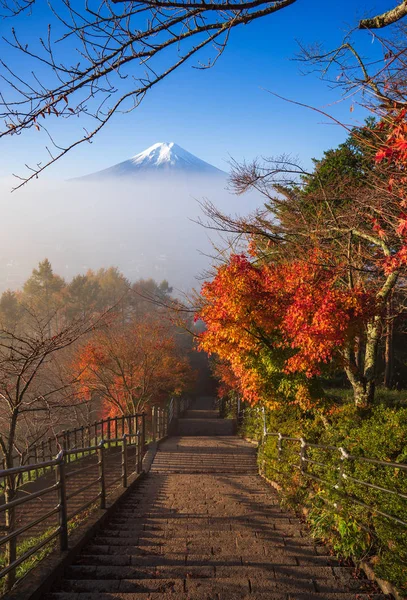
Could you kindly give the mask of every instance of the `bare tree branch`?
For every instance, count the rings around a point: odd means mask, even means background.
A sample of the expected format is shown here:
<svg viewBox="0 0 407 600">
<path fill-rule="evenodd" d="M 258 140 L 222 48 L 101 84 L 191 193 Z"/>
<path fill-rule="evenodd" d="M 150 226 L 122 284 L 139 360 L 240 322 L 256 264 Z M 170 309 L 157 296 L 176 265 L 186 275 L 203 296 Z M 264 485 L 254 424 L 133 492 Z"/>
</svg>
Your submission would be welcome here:
<svg viewBox="0 0 407 600">
<path fill-rule="evenodd" d="M 383 28 L 395 23 L 407 15 L 407 1 L 403 0 L 399 5 L 392 9 L 380 15 L 374 17 L 361 20 L 359 24 L 359 29 L 376 29 Z"/>
<path fill-rule="evenodd" d="M 27 174 L 16 176 L 20 181 L 15 190 L 33 179 L 80 144 L 92 141 L 94 137 L 111 119 L 115 113 L 132 111 L 137 108 L 150 90 L 189 60 L 197 56 L 197 68 L 208 68 L 213 66 L 226 48 L 232 29 L 275 13 L 295 4 L 296 0 L 260 0 L 229 2 L 210 2 L 183 0 L 142 0 L 119 2 L 108 0 L 95 9 L 88 2 L 82 10 L 67 0 L 63 2 L 49 6 L 55 21 L 38 43 L 25 44 L 13 27 L 8 40 L 9 51 L 24 55 L 27 72 L 16 72 L 5 59 L 0 60 L 0 77 L 3 81 L 0 97 L 0 118 L 4 123 L 0 137 L 22 134 L 25 130 L 34 128 L 48 136 L 51 146 L 47 145 L 47 159 L 34 165 L 27 165 Z M 52 128 L 56 119 L 71 119 L 80 116 L 90 125 L 67 143 L 61 144 L 56 138 Z M 35 12 L 36 6 L 33 0 L 0 0 L 0 4 L 10 17 L 28 9 Z M 36 64 L 41 64 L 41 77 L 34 72 Z M 203 61 L 198 57 L 205 49 L 209 55 Z M 56 39 L 53 33 L 55 24 L 59 33 Z"/>
</svg>

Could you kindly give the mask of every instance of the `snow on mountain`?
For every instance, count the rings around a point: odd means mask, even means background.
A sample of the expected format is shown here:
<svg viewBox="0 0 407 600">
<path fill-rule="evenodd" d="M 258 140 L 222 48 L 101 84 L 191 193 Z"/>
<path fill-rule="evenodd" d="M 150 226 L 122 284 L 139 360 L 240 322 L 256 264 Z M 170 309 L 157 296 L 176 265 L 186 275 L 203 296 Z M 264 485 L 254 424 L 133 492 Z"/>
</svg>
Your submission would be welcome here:
<svg viewBox="0 0 407 600">
<path fill-rule="evenodd" d="M 138 154 L 125 161 L 103 170 L 77 179 L 84 180 L 97 180 L 103 178 L 127 177 L 157 175 L 168 175 L 173 174 L 184 175 L 226 176 L 224 172 L 197 157 L 173 142 L 162 142 L 155 144 Z"/>
</svg>

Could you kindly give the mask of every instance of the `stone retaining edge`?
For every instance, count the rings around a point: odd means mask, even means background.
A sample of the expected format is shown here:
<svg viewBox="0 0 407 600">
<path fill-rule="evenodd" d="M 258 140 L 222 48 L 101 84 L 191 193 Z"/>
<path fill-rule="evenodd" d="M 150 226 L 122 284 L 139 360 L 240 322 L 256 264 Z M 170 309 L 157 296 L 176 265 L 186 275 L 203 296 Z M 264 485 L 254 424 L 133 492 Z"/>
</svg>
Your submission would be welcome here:
<svg viewBox="0 0 407 600">
<path fill-rule="evenodd" d="M 397 600 L 405 600 L 406 597 L 401 595 L 399 591 L 389 582 L 380 578 L 375 574 L 373 566 L 367 561 L 354 561 L 354 562 L 365 574 L 368 579 L 375 582 L 377 584 L 384 594 L 391 594 Z M 269 479 L 259 471 L 259 475 L 271 486 L 279 492 L 283 492 L 282 487 L 276 482 Z M 247 437 L 240 436 L 246 441 L 254 445 L 258 446 L 258 441 Z M 305 517 L 307 512 L 305 508 L 303 511 Z"/>
<path fill-rule="evenodd" d="M 69 548 L 66 552 L 56 554 L 52 552 L 22 578 L 9 593 L 2 596 L 0 600 L 41 600 L 50 590 L 55 581 L 63 575 L 65 569 L 70 566 L 83 547 L 104 524 L 117 505 L 133 491 L 145 477 L 149 471 L 160 443 L 166 439 L 166 437 L 161 440 L 150 444 L 143 460 L 144 468 L 141 473 L 130 475 L 127 489 L 119 488 L 115 490 L 107 497 L 108 505 L 105 510 L 97 509 L 69 536 Z"/>
<path fill-rule="evenodd" d="M 396 600 L 401 600 L 405 599 L 405 596 L 402 596 L 398 590 L 389 582 L 380 578 L 376 575 L 372 566 L 368 561 L 359 561 L 358 565 L 364 572 L 368 579 L 374 581 L 385 594 L 389 594 L 393 595 Z"/>
</svg>

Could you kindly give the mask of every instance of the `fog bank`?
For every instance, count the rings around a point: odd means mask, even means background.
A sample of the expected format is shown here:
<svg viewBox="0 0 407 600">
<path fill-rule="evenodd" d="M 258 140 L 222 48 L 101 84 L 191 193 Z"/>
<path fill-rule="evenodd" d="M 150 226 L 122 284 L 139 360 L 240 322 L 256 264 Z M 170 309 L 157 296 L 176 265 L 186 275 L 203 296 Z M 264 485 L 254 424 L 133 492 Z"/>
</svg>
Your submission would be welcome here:
<svg viewBox="0 0 407 600">
<path fill-rule="evenodd" d="M 0 240 L 0 291 L 19 288 L 38 262 L 46 257 L 51 261 L 55 272 L 69 280 L 75 275 L 103 267 L 116 266 L 132 281 L 144 277 L 152 277 L 158 281 L 166 278 L 174 288 L 185 291 L 200 284 L 199 278 L 210 265 L 210 259 L 204 254 L 214 254 L 209 237 L 218 244 L 218 235 L 193 222 L 203 214 L 197 201 L 206 198 L 227 213 L 246 214 L 261 205 L 261 198 L 251 195 L 237 197 L 226 190 L 226 181 L 201 178 L 181 179 L 170 177 L 150 181 L 114 180 L 92 183 L 78 181 L 58 183 L 35 182 L 10 195 L 10 181 L 0 183 L 1 196 L 2 234 Z"/>
</svg>

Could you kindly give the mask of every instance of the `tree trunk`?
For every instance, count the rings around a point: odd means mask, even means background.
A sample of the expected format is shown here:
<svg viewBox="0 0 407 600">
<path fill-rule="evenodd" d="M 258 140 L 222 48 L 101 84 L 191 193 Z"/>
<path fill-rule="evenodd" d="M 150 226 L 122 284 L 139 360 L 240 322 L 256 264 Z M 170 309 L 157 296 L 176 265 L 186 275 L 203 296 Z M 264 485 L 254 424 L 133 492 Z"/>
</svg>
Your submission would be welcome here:
<svg viewBox="0 0 407 600">
<path fill-rule="evenodd" d="M 348 347 L 345 353 L 346 364 L 345 371 L 353 390 L 355 405 L 361 408 L 364 408 L 372 403 L 374 399 L 378 349 L 382 326 L 380 316 L 376 315 L 367 327 L 367 337 L 363 357 L 356 360 L 356 355 L 354 348 Z"/>
<path fill-rule="evenodd" d="M 366 406 L 368 402 L 368 396 L 366 388 L 366 384 L 358 371 L 353 369 L 349 367 L 345 367 L 345 371 L 349 381 L 352 387 L 355 405 L 362 408 Z"/>
<path fill-rule="evenodd" d="M 17 557 L 17 539 L 14 538 L 5 544 L 5 566 L 9 565 L 15 561 Z M 6 503 L 8 503 L 15 499 L 16 494 L 15 485 L 15 475 L 6 477 L 4 498 Z M 15 507 L 5 510 L 5 523 L 6 535 L 14 531 L 16 527 Z M 4 576 L 4 587 L 3 592 L 7 592 L 11 590 L 16 580 L 16 571 L 12 570 Z"/>
<path fill-rule="evenodd" d="M 362 372 L 359 365 L 356 362 L 356 354 L 353 348 L 349 346 L 344 353 L 344 357 L 346 362 L 345 371 L 347 377 L 353 389 L 354 401 L 357 406 L 362 406 L 366 405 L 366 387 Z"/>
<path fill-rule="evenodd" d="M 394 354 L 394 321 L 392 317 L 392 297 L 390 297 L 387 304 L 386 311 L 387 322 L 386 326 L 385 349 L 385 364 L 384 381 L 384 385 L 387 389 L 391 389 L 393 384 L 393 376 Z"/>
<path fill-rule="evenodd" d="M 377 315 L 374 318 L 372 322 L 368 324 L 367 331 L 367 337 L 365 353 L 364 368 L 364 376 L 366 395 L 366 399 L 365 406 L 372 403 L 374 399 L 376 383 L 376 374 L 378 350 L 381 332 L 382 328 L 381 317 Z"/>
<path fill-rule="evenodd" d="M 363 345 L 364 347 L 363 341 L 360 336 L 356 339 L 355 360 L 355 364 L 359 371 L 363 371 Z"/>
<path fill-rule="evenodd" d="M 5 455 L 6 470 L 14 467 L 14 458 L 13 458 L 18 416 L 18 410 L 16 407 L 11 414 L 9 433 Z M 8 475 L 5 479 L 5 487 L 4 498 L 6 504 L 15 499 L 16 493 L 16 475 Z M 17 539 L 14 538 L 5 544 L 5 566 L 9 565 L 17 559 Z M 15 530 L 16 526 L 15 507 L 5 510 L 5 523 L 6 535 Z M 13 586 L 16 580 L 16 571 L 12 570 L 4 576 L 4 592 L 8 592 Z"/>
</svg>

